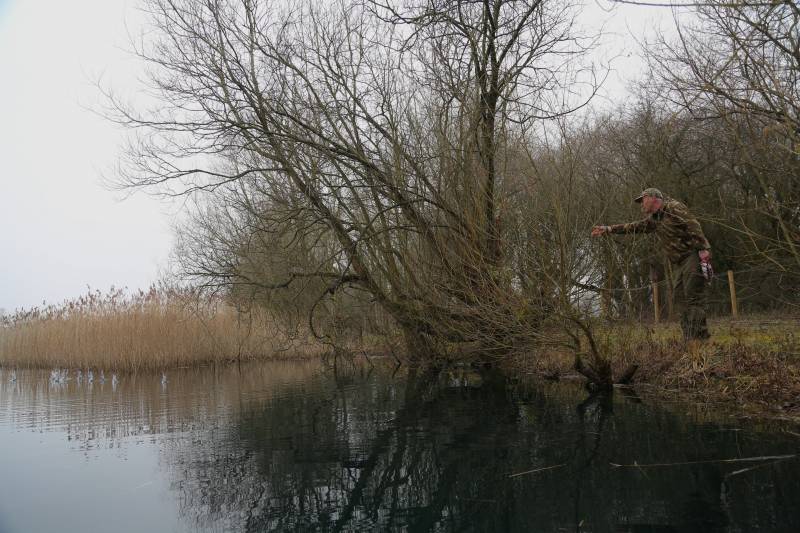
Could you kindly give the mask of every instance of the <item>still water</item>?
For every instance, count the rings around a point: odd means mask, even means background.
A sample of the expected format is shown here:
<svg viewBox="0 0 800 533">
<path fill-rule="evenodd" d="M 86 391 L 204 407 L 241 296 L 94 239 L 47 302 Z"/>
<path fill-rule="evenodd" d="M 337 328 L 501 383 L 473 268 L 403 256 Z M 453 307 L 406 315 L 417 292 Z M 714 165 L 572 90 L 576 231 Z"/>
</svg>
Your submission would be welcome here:
<svg viewBox="0 0 800 533">
<path fill-rule="evenodd" d="M 365 531 L 798 532 L 800 527 L 800 433 L 796 427 L 778 424 L 761 425 L 709 416 L 707 408 L 646 400 L 619 391 L 611 397 L 590 397 L 577 385 L 528 382 L 496 375 L 452 370 L 433 377 L 387 366 L 331 368 L 316 362 L 271 362 L 238 366 L 177 370 L 161 375 L 90 376 L 46 371 L 0 371 L 0 532 L 285 531 Z"/>
</svg>

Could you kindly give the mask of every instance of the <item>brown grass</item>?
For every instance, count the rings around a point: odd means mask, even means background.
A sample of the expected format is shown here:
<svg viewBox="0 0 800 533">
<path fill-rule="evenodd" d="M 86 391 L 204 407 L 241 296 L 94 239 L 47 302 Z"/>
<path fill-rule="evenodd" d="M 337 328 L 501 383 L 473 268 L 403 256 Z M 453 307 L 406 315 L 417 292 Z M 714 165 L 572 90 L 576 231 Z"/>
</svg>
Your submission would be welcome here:
<svg viewBox="0 0 800 533">
<path fill-rule="evenodd" d="M 653 326 L 625 324 L 599 328 L 598 339 L 601 351 L 611 359 L 615 375 L 619 375 L 631 364 L 639 365 L 639 369 L 634 378 L 634 384 L 643 384 L 669 394 L 677 392 L 702 401 L 758 412 L 800 417 L 800 320 L 786 318 L 763 317 L 747 320 L 716 320 L 711 322 L 712 339 L 708 342 L 686 343 L 680 340 L 680 331 L 676 324 Z M 524 364 L 529 372 L 548 377 L 575 377 L 572 369 L 574 354 L 554 351 L 542 357 L 536 357 Z"/>
<path fill-rule="evenodd" d="M 131 371 L 237 360 L 277 357 L 308 356 L 319 355 L 324 348 L 304 333 L 289 332 L 264 312 L 239 313 L 221 300 L 200 299 L 190 291 L 159 286 L 132 294 L 120 289 L 113 289 L 104 294 L 96 291 L 63 303 L 19 311 L 12 315 L 3 317 L 0 326 L 0 366 L 93 368 Z"/>
</svg>

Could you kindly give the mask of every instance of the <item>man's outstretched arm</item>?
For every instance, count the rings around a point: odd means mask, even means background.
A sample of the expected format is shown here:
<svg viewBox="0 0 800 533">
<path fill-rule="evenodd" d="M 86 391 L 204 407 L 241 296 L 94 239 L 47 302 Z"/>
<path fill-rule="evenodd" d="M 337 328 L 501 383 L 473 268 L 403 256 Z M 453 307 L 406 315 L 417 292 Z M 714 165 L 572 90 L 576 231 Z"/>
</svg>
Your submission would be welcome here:
<svg viewBox="0 0 800 533">
<path fill-rule="evenodd" d="M 593 227 L 591 234 L 594 237 L 610 233 L 619 234 L 649 233 L 655 230 L 656 224 L 654 220 L 650 217 L 649 217 L 639 221 L 621 224 L 617 224 L 608 226 L 597 226 Z"/>
</svg>

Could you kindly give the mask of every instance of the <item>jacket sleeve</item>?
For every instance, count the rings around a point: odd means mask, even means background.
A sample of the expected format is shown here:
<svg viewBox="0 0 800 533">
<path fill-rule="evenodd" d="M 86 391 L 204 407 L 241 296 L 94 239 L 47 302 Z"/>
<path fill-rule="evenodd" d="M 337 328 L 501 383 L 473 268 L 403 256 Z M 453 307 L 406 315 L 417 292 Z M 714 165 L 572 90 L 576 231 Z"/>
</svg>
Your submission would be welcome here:
<svg viewBox="0 0 800 533">
<path fill-rule="evenodd" d="M 685 226 L 688 243 L 696 250 L 710 249 L 710 244 L 704 234 L 701 226 L 699 222 L 689 211 L 683 204 L 677 203 L 671 209 L 671 215 L 678 218 Z"/>
<path fill-rule="evenodd" d="M 639 221 L 621 224 L 617 224 L 610 226 L 610 232 L 616 234 L 628 234 L 649 233 L 654 231 L 656 227 L 656 222 L 650 217 L 649 217 Z"/>
</svg>

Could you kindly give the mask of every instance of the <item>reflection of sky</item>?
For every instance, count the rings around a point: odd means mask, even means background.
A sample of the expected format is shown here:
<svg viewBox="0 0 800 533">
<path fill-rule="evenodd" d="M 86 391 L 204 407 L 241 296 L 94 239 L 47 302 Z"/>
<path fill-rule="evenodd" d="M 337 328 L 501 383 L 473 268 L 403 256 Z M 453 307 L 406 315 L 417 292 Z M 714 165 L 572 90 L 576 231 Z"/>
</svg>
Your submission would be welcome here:
<svg viewBox="0 0 800 533">
<path fill-rule="evenodd" d="M 169 481 L 162 475 L 158 459 L 158 445 L 129 439 L 113 448 L 107 447 L 81 453 L 72 448 L 66 433 L 11 431 L 2 426 L 3 452 L 0 456 L 0 466 L 4 479 L 15 479 L 13 483 L 0 483 L 0 531 L 7 533 L 46 531 L 113 531 L 118 532 L 163 531 L 180 532 L 189 530 L 180 520 L 177 507 L 169 497 Z"/>
</svg>

